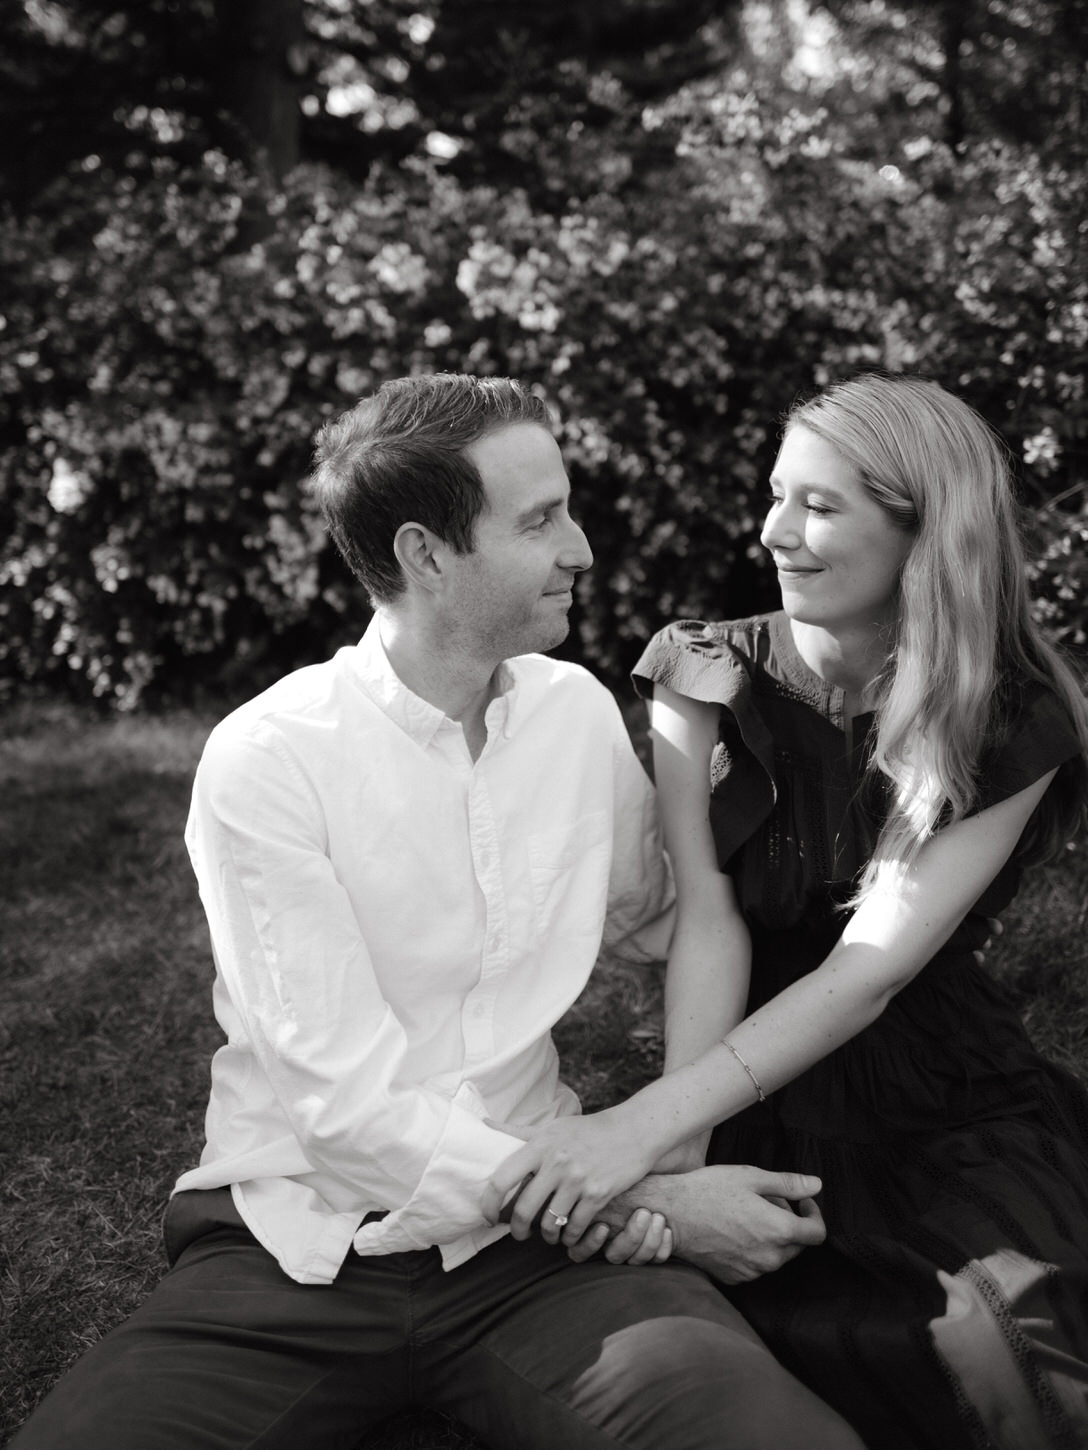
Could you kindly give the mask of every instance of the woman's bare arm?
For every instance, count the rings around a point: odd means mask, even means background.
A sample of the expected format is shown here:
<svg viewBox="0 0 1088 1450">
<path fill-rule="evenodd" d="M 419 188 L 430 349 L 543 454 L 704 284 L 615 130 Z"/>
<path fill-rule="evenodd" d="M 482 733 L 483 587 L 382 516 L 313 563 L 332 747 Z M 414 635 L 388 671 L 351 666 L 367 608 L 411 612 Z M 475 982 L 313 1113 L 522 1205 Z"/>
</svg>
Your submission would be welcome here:
<svg viewBox="0 0 1088 1450">
<path fill-rule="evenodd" d="M 601 1113 L 545 1125 L 493 1175 L 484 1208 L 492 1214 L 529 1173 L 534 1175 L 520 1194 L 511 1219 L 514 1235 L 527 1237 L 533 1218 L 547 1205 L 569 1220 L 563 1238 L 573 1244 L 607 1201 L 639 1180 L 672 1148 L 750 1105 L 757 1095 L 746 1062 L 765 1093 L 773 1092 L 868 1026 L 940 948 L 1004 864 L 1052 778 L 1053 771 L 1005 801 L 953 824 L 928 841 L 896 887 L 876 890 L 859 907 L 825 961 L 733 1028 L 728 1035 L 738 1057 L 725 1045 L 713 1045 L 695 1061 L 674 1070 L 622 1103 Z"/>
</svg>

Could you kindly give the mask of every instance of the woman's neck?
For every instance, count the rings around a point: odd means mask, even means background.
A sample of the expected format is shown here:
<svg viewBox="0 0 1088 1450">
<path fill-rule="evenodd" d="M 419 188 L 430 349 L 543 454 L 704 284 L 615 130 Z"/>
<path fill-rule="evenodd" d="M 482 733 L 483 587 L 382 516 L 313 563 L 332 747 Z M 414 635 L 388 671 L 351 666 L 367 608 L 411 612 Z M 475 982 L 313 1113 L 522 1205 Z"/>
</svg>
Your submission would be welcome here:
<svg viewBox="0 0 1088 1450">
<path fill-rule="evenodd" d="M 875 707 L 873 686 L 887 660 L 887 644 L 885 635 L 879 628 L 868 626 L 831 630 L 791 619 L 787 622 L 798 654 L 809 668 L 828 684 L 844 691 L 844 714 L 849 717 Z"/>
</svg>

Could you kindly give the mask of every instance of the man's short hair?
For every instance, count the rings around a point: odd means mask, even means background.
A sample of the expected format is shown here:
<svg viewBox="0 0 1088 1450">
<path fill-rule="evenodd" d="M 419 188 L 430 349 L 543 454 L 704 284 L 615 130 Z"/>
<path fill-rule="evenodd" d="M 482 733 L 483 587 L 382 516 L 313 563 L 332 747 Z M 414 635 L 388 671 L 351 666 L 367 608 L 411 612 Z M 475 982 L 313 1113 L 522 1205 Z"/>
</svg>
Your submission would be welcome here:
<svg viewBox="0 0 1088 1450">
<path fill-rule="evenodd" d="M 395 534 L 405 522 L 418 522 L 462 555 L 473 550 L 476 523 L 486 502 L 482 478 L 465 448 L 503 427 L 527 421 L 553 431 L 553 419 L 547 403 L 515 380 L 456 374 L 434 374 L 387 381 L 378 391 L 324 426 L 318 434 L 310 486 L 319 502 L 330 534 L 349 567 L 367 589 L 373 603 L 389 603 L 405 590 L 404 580 L 394 552 Z"/>
</svg>

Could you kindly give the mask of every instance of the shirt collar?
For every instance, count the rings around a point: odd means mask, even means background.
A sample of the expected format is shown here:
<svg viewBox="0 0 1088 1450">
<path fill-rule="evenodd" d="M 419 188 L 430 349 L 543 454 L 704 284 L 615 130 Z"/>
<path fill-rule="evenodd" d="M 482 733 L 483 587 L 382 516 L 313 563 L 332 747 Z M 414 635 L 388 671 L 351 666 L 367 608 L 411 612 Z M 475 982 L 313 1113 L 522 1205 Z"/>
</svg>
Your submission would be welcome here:
<svg viewBox="0 0 1088 1450">
<path fill-rule="evenodd" d="M 413 692 L 400 680 L 390 663 L 381 640 L 379 615 L 375 614 L 354 652 L 355 671 L 367 693 L 389 718 L 424 747 L 446 723 L 456 724 L 441 710 Z M 497 694 L 488 706 L 485 717 L 490 735 L 499 730 L 509 739 L 516 711 L 517 683 L 516 661 L 500 663 L 496 675 Z"/>
</svg>

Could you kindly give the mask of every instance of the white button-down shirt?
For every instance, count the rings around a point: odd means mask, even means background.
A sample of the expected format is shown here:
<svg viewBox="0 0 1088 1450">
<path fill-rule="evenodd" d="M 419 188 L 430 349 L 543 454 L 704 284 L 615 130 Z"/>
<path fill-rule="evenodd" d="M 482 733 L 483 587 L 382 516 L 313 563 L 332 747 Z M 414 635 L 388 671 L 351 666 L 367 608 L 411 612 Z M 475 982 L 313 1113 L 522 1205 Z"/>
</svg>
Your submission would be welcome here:
<svg viewBox="0 0 1088 1450">
<path fill-rule="evenodd" d="M 244 1222 L 294 1280 L 330 1283 L 351 1246 L 364 1255 L 438 1246 L 449 1269 L 507 1231 L 484 1223 L 479 1206 L 488 1176 L 521 1141 L 491 1124 L 534 1125 L 579 1110 L 575 1095 L 561 1083 L 550 1029 L 578 997 L 601 950 L 640 962 L 664 957 L 672 924 L 671 884 L 660 844 L 653 795 L 611 695 L 583 669 L 539 656 L 520 657 L 501 667 L 501 692 L 487 708 L 487 744 L 473 763 L 460 725 L 405 688 L 385 658 L 376 617 L 359 645 L 287 677 L 216 726 L 198 769 L 186 838 L 208 919 L 216 967 L 213 1005 L 227 1041 L 215 1054 L 202 1164 L 179 1179 L 176 1190 L 229 1186 Z M 372 1210 L 388 1210 L 385 1219 L 359 1226 Z"/>
</svg>

